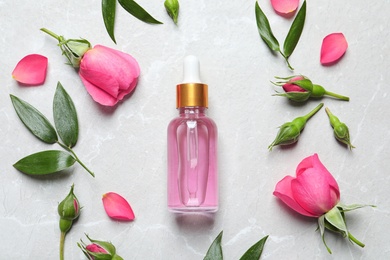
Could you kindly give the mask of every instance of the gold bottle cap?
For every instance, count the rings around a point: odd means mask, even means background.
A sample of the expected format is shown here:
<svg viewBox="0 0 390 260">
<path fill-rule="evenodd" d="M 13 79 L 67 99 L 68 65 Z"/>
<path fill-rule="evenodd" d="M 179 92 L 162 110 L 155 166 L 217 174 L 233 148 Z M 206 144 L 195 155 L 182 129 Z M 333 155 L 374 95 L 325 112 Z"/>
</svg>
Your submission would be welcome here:
<svg viewBox="0 0 390 260">
<path fill-rule="evenodd" d="M 185 57 L 184 61 L 183 72 L 184 80 L 183 78 L 183 83 L 177 85 L 177 93 L 176 106 L 177 108 L 184 107 L 208 107 L 208 84 L 201 83 L 200 76 L 200 66 L 199 62 L 198 57 L 191 55 Z"/>
<path fill-rule="evenodd" d="M 208 86 L 207 84 L 199 83 L 185 83 L 177 85 L 177 89 L 176 108 L 185 107 L 208 107 Z"/>
</svg>

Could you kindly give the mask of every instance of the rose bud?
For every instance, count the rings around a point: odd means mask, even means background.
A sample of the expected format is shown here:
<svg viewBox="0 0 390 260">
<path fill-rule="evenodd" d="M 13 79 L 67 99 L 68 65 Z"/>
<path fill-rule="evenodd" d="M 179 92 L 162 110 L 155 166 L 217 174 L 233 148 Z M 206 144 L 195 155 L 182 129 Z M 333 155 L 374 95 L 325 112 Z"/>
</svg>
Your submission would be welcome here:
<svg viewBox="0 0 390 260">
<path fill-rule="evenodd" d="M 348 206 L 340 204 L 340 192 L 338 184 L 332 175 L 320 161 L 317 153 L 302 160 L 296 170 L 296 177 L 287 176 L 277 183 L 273 194 L 280 199 L 293 210 L 305 216 L 310 217 L 318 218 L 318 224 L 322 239 L 329 253 L 332 253 L 325 241 L 324 235 L 325 229 L 339 233 L 348 238 L 352 242 L 364 248 L 364 244 L 359 241 L 348 231 L 345 216 L 345 212 L 363 207 L 368 205 L 355 204 Z"/>
<path fill-rule="evenodd" d="M 66 40 L 63 36 L 59 36 L 43 27 L 41 30 L 47 33 L 59 41 L 59 45 L 63 53 L 67 58 L 69 62 L 74 68 L 78 69 L 79 75 L 86 89 L 93 99 L 100 104 L 106 106 L 113 106 L 134 90 L 138 82 L 138 78 L 140 74 L 140 69 L 137 61 L 130 55 L 126 53 L 110 48 L 101 45 L 97 45 L 92 48 L 90 43 L 84 39 L 72 39 Z"/>
<path fill-rule="evenodd" d="M 175 24 L 177 24 L 177 22 L 179 11 L 179 1 L 177 0 L 165 0 L 164 5 L 169 16 L 171 17 Z"/>
<path fill-rule="evenodd" d="M 89 240 L 92 244 L 86 245 L 81 239 L 81 243 L 77 243 L 80 248 L 88 259 L 93 260 L 122 260 L 124 259 L 120 256 L 116 254 L 116 249 L 114 245 L 112 243 L 103 241 L 95 240 L 91 239 L 88 235 L 86 235 Z"/>
<path fill-rule="evenodd" d="M 78 218 L 80 214 L 80 206 L 79 202 L 77 198 L 74 194 L 73 192 L 74 188 L 74 185 L 72 185 L 69 193 L 66 197 L 58 206 L 58 214 L 60 215 L 60 219 L 59 226 L 61 231 L 60 246 L 60 260 L 64 259 L 64 245 L 66 233 L 69 231 L 72 226 L 74 220 Z"/>
<path fill-rule="evenodd" d="M 356 148 L 351 144 L 350 140 L 350 136 L 348 127 L 345 124 L 345 123 L 340 122 L 340 121 L 337 117 L 332 114 L 328 108 L 325 109 L 330 121 L 330 123 L 334 130 L 334 135 L 337 140 L 345 144 L 349 147 L 350 150 L 352 150 L 352 148 Z"/>
<path fill-rule="evenodd" d="M 330 92 L 326 90 L 321 86 L 316 84 L 313 84 L 311 80 L 304 76 L 301 75 L 297 76 L 292 76 L 284 78 L 280 77 L 274 77 L 277 79 L 282 80 L 277 82 L 270 82 L 277 86 L 281 86 L 286 93 L 278 93 L 274 95 L 279 96 L 283 96 L 288 98 L 293 101 L 297 102 L 301 102 L 305 101 L 311 97 L 314 98 L 320 98 L 324 96 L 330 96 L 340 100 L 349 101 L 349 97 L 344 96 L 334 93 Z"/>
<path fill-rule="evenodd" d="M 293 121 L 289 122 L 286 123 L 281 126 L 280 127 L 279 131 L 275 139 L 268 147 L 269 150 L 272 150 L 273 147 L 277 145 L 288 145 L 294 143 L 299 140 L 298 139 L 299 137 L 301 132 L 305 126 L 308 120 L 309 119 L 321 109 L 324 103 L 320 103 L 319 105 L 306 115 L 304 116 L 295 118 Z"/>
</svg>

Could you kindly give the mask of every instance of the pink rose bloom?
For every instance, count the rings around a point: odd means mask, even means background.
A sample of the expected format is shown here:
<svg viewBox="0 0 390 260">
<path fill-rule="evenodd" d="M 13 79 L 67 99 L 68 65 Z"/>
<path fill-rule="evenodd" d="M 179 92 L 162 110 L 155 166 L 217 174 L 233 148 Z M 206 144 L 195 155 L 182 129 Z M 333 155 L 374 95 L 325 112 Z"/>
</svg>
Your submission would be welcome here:
<svg viewBox="0 0 390 260">
<path fill-rule="evenodd" d="M 140 73 L 140 69 L 136 60 L 130 55 L 126 53 L 100 45 L 96 45 L 95 47 L 87 51 L 83 56 L 80 63 L 79 74 L 82 81 L 87 90 L 94 100 L 99 103 L 106 106 L 113 106 L 125 96 L 133 91 L 137 84 Z"/>
<path fill-rule="evenodd" d="M 332 209 L 337 205 L 340 199 L 340 193 L 338 185 L 334 178 L 320 161 L 317 154 L 315 154 L 302 160 L 302 162 L 297 166 L 296 173 L 296 177 L 287 176 L 277 183 L 275 190 L 273 194 L 280 199 L 291 208 L 301 214 L 306 216 L 318 218 Z"/>
<path fill-rule="evenodd" d="M 303 80 L 306 78 L 303 76 L 297 76 L 292 78 L 288 81 L 288 82 L 282 85 L 283 90 L 286 92 L 306 92 L 308 91 L 304 89 L 297 85 L 293 84 L 296 81 Z"/>
<path fill-rule="evenodd" d="M 100 246 L 96 244 L 89 244 L 91 245 L 87 245 L 86 248 L 89 252 L 98 253 L 107 253 L 107 251 L 103 248 Z"/>
</svg>

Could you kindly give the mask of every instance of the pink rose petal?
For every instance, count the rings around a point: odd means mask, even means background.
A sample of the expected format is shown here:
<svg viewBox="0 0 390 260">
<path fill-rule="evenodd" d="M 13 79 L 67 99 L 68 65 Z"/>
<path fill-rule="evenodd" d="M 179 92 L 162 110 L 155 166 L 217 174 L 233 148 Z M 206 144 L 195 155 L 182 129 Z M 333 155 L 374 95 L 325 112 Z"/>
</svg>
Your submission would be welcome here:
<svg viewBox="0 0 390 260">
<path fill-rule="evenodd" d="M 12 77 L 17 81 L 22 84 L 31 85 L 40 85 L 44 83 L 46 77 L 46 73 L 48 64 L 48 59 L 44 56 L 37 54 L 30 54 L 21 59 L 16 66 L 12 73 Z"/>
<path fill-rule="evenodd" d="M 348 47 L 348 44 L 345 37 L 342 33 L 334 33 L 327 35 L 323 40 L 321 50 L 321 55 L 320 60 L 321 64 L 326 65 L 330 65 L 332 64 L 343 56 L 346 51 Z"/>
<path fill-rule="evenodd" d="M 273 8 L 276 12 L 277 13 L 282 16 L 288 17 L 292 16 L 297 9 L 299 4 L 299 0 L 271 0 L 271 4 Z"/>
<path fill-rule="evenodd" d="M 121 220 L 129 221 L 134 220 L 135 216 L 131 207 L 127 201 L 120 195 L 116 193 L 112 192 L 107 192 L 109 193 L 104 194 L 102 199 L 104 207 L 105 210 L 108 216 L 114 219 Z"/>
</svg>

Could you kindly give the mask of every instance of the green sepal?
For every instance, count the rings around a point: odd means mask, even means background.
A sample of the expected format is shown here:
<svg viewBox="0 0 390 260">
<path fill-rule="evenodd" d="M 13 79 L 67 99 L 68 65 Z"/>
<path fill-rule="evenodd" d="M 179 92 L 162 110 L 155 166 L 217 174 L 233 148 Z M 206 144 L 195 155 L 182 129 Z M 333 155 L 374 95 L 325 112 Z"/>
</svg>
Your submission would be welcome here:
<svg viewBox="0 0 390 260">
<path fill-rule="evenodd" d="M 295 81 L 290 84 L 292 84 L 296 85 L 300 87 L 309 92 L 312 92 L 313 88 L 313 84 L 312 81 L 306 78 L 304 79 Z"/>
<path fill-rule="evenodd" d="M 330 254 L 332 254 L 332 251 L 330 249 L 327 245 L 325 239 L 325 215 L 323 215 L 318 218 L 318 223 L 321 236 L 324 244 Z"/>
<path fill-rule="evenodd" d="M 262 39 L 267 45 L 271 50 L 279 52 L 280 50 L 279 42 L 278 41 L 275 37 L 271 29 L 268 19 L 261 9 L 257 1 L 256 0 L 255 7 L 255 12 L 258 31 Z"/>
<path fill-rule="evenodd" d="M 261 255 L 263 251 L 264 245 L 268 237 L 268 235 L 267 235 L 260 240 L 249 248 L 240 259 L 241 260 L 256 260 L 260 259 Z"/>
<path fill-rule="evenodd" d="M 285 93 L 278 93 L 273 95 L 276 96 L 280 96 L 285 97 L 293 101 L 298 102 L 304 102 L 308 100 L 310 98 L 311 94 L 310 92 L 287 92 Z"/>
<path fill-rule="evenodd" d="M 24 101 L 13 95 L 10 95 L 12 103 L 17 114 L 20 119 L 32 134 L 42 141 L 46 143 L 52 144 L 58 142 L 58 137 L 56 131 L 52 125 L 45 116 L 34 107 L 28 103 Z"/>
<path fill-rule="evenodd" d="M 97 244 L 106 250 L 109 254 L 114 255 L 116 254 L 116 249 L 114 245 L 112 243 L 103 241 L 96 240 L 92 239 L 86 234 L 87 238 L 91 241 L 90 242 Z"/>
<path fill-rule="evenodd" d="M 71 98 L 68 94 L 63 87 L 59 81 L 58 83 L 53 102 L 53 113 L 55 126 L 57 130 L 58 134 L 64 143 L 67 147 L 71 148 L 77 144 L 79 130 L 77 114 L 75 106 Z"/>
<path fill-rule="evenodd" d="M 49 151 L 44 151 L 32 154 L 23 158 L 17 162 L 13 165 L 16 169 L 26 174 L 31 175 L 42 175 L 54 173 L 68 168 L 74 164 L 76 159 L 66 152 L 61 151 L 57 150 L 47 150 Z"/>
<path fill-rule="evenodd" d="M 295 143 L 298 139 L 300 135 L 300 130 L 298 126 L 292 122 L 288 122 L 283 124 L 283 125 L 278 128 L 280 128 L 275 139 L 274 140 L 268 147 L 269 150 L 272 150 L 273 147 L 277 145 L 287 145 Z"/>
<path fill-rule="evenodd" d="M 223 231 L 221 231 L 210 246 L 204 258 L 204 260 L 223 260 L 223 254 L 221 244 L 223 233 Z"/>
<path fill-rule="evenodd" d="M 284 42 L 283 52 L 286 59 L 287 60 L 293 52 L 299 40 L 302 33 L 305 21 L 306 13 L 306 1 L 304 1 L 301 7 L 292 24 Z"/>
<path fill-rule="evenodd" d="M 337 205 L 340 211 L 342 212 L 346 212 L 358 209 L 365 207 L 376 207 L 375 205 L 363 204 L 356 204 L 346 205 L 338 203 L 340 204 Z"/>
<path fill-rule="evenodd" d="M 147 11 L 134 1 L 132 0 L 118 0 L 119 4 L 129 13 L 138 19 L 146 23 L 155 24 L 161 24 L 163 23 L 157 20 L 148 13 Z"/>
<path fill-rule="evenodd" d="M 326 220 L 327 221 L 334 227 L 338 229 L 343 235 L 343 236 L 347 236 L 348 234 L 347 226 L 346 225 L 345 220 L 342 214 L 337 206 L 336 206 L 333 208 L 324 215 Z"/>
<path fill-rule="evenodd" d="M 116 41 L 114 33 L 115 24 L 116 10 L 116 4 L 117 0 L 102 0 L 102 15 L 106 30 L 113 42 L 116 44 Z"/>
</svg>

